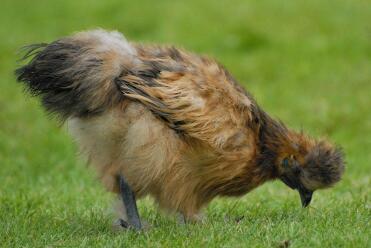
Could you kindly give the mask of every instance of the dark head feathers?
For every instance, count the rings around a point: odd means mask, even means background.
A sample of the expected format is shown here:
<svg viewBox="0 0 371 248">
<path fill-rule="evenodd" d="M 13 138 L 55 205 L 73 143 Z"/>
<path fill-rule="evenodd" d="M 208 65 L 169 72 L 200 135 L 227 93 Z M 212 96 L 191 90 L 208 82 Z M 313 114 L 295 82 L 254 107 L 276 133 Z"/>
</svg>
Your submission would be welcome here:
<svg viewBox="0 0 371 248">
<path fill-rule="evenodd" d="M 334 184 L 340 180 L 345 169 L 344 155 L 342 151 L 339 147 L 334 147 L 325 142 L 326 141 L 321 141 L 316 143 L 312 149 L 308 153 L 305 158 L 304 169 L 304 176 L 308 186 L 315 189 L 328 187 Z"/>
</svg>

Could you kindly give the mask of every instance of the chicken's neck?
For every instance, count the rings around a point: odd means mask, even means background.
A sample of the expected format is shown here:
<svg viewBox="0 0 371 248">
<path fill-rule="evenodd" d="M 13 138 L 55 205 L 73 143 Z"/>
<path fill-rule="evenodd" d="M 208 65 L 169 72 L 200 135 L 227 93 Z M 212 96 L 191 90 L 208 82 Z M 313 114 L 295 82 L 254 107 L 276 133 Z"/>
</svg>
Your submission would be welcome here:
<svg viewBox="0 0 371 248">
<path fill-rule="evenodd" d="M 262 110 L 260 116 L 259 145 L 259 154 L 257 157 L 257 164 L 261 169 L 267 179 L 274 179 L 278 177 L 278 164 L 284 154 L 292 148 L 290 138 L 293 132 L 286 127 L 282 122 L 275 120 Z"/>
</svg>

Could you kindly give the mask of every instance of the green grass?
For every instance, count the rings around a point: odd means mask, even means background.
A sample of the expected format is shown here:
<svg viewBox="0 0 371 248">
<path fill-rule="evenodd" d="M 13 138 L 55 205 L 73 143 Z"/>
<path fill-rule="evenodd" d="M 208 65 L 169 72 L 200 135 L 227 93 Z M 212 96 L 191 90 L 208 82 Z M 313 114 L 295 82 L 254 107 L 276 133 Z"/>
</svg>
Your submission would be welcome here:
<svg viewBox="0 0 371 248">
<path fill-rule="evenodd" d="M 367 0 L 312 0 L 280 1 L 276 0 L 204 1 L 193 0 L 185 1 L 76 1 L 72 0 L 54 1 L 45 0 L 33 1 L 2 0 L 0 10 L 0 247 L 148 247 L 278 247 L 288 241 L 292 247 L 370 247 L 371 192 L 371 6 Z M 207 220 L 205 224 L 179 226 L 175 217 L 160 213 L 149 198 L 139 202 L 140 212 L 152 227 L 144 233 L 129 232 L 117 233 L 111 230 L 112 215 L 109 209 L 112 196 L 105 192 L 91 169 L 76 157 L 76 148 L 64 129 L 60 129 L 56 121 L 48 119 L 36 100 L 24 95 L 21 87 L 16 83 L 12 72 L 16 66 L 18 48 L 29 43 L 50 41 L 73 32 L 94 27 L 117 29 L 133 40 L 176 44 L 187 49 L 213 56 L 223 63 L 253 94 L 264 109 L 296 128 L 302 128 L 317 136 L 327 136 L 344 147 L 347 157 L 347 169 L 343 180 L 332 189 L 316 192 L 310 209 L 301 209 L 298 194 L 278 182 L 266 184 L 240 199 L 216 199 L 205 210 Z M 238 223 L 232 218 L 245 217 Z"/>
</svg>

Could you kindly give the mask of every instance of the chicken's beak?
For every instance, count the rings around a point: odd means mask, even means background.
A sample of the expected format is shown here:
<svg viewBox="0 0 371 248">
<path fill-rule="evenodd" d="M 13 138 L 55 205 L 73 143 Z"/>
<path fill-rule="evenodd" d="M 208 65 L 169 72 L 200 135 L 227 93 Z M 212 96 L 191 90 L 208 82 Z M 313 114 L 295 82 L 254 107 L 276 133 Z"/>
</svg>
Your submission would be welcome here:
<svg viewBox="0 0 371 248">
<path fill-rule="evenodd" d="M 303 207 L 305 208 L 306 207 L 310 204 L 312 197 L 313 191 L 308 190 L 304 188 L 299 188 L 298 190 L 300 195 L 302 206 Z"/>
</svg>

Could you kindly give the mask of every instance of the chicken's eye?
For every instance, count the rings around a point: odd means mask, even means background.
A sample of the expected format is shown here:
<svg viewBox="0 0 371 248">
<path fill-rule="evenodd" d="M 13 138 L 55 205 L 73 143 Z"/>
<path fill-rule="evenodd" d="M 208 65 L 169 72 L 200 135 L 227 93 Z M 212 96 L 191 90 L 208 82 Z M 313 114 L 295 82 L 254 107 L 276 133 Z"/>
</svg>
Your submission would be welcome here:
<svg viewBox="0 0 371 248">
<path fill-rule="evenodd" d="M 282 163 L 283 167 L 288 168 L 289 166 L 289 160 L 290 159 L 287 158 L 283 159 Z"/>
</svg>

